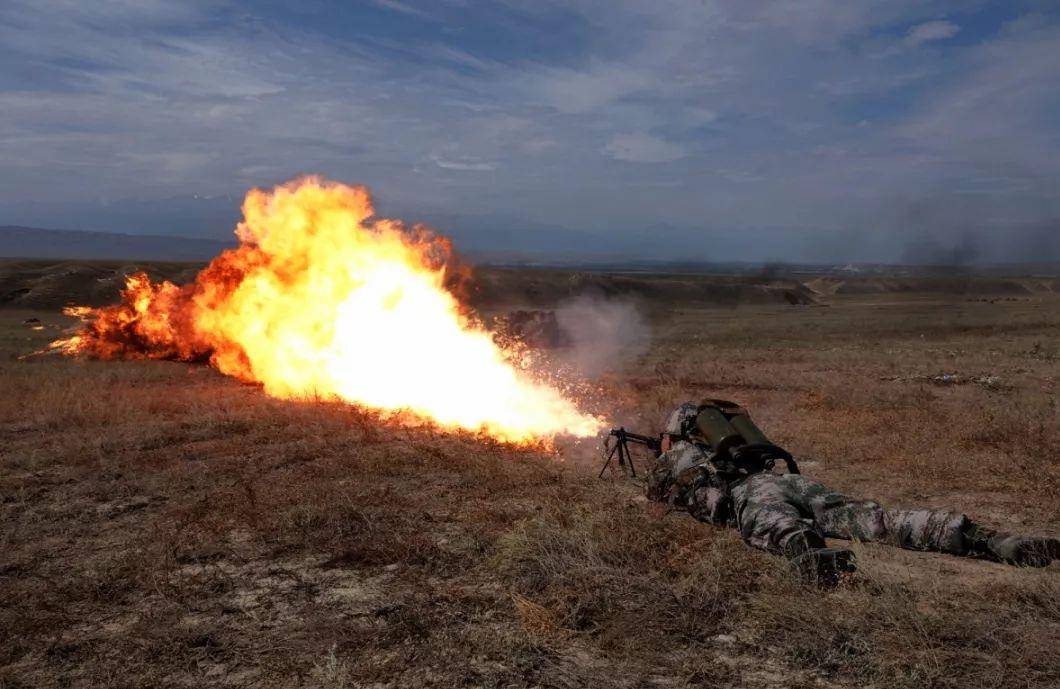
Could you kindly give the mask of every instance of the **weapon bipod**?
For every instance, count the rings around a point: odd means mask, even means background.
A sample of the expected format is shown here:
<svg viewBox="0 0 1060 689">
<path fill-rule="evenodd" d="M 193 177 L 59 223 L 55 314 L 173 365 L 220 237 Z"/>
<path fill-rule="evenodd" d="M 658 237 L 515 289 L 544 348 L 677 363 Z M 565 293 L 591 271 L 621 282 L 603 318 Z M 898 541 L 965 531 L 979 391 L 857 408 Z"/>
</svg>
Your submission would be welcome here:
<svg viewBox="0 0 1060 689">
<path fill-rule="evenodd" d="M 637 477 L 636 468 L 628 446 L 629 442 L 645 445 L 658 454 L 661 449 L 661 438 L 654 438 L 626 431 L 623 427 L 611 430 L 608 437 L 615 437 L 616 441 L 608 453 L 604 464 L 598 476 L 601 479 L 617 454 L 620 468 L 634 478 Z"/>
</svg>

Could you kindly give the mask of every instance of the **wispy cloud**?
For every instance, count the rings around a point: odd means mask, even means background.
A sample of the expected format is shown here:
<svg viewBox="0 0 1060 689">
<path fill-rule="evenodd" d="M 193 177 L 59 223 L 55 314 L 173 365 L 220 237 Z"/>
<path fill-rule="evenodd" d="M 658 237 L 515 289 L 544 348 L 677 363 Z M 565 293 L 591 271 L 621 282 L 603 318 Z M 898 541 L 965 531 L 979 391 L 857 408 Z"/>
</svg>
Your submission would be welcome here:
<svg viewBox="0 0 1060 689">
<path fill-rule="evenodd" d="M 650 74 L 642 74 L 627 65 L 618 64 L 591 65 L 585 69 L 545 69 L 528 80 L 532 90 L 528 96 L 565 113 L 582 114 L 612 104 L 627 96 L 637 93 L 655 84 Z"/>
<path fill-rule="evenodd" d="M 397 0 L 370 0 L 371 3 L 385 9 L 394 11 L 402 14 L 419 17 L 429 17 L 430 15 L 422 9 L 412 6 L 404 2 Z"/>
<path fill-rule="evenodd" d="M 945 40 L 956 36 L 959 31 L 959 26 L 951 22 L 943 20 L 938 20 L 919 24 L 909 29 L 906 39 L 909 44 L 918 45 L 929 42 L 936 41 Z"/>
<path fill-rule="evenodd" d="M 604 147 L 604 152 L 616 159 L 630 162 L 645 163 L 660 163 L 673 161 L 682 158 L 685 154 L 680 146 L 645 133 L 625 133 L 614 136 Z"/>
<path fill-rule="evenodd" d="M 466 160 L 462 161 L 448 160 L 436 157 L 431 159 L 438 167 L 449 170 L 466 171 L 489 171 L 496 170 L 498 166 L 494 163 L 481 161 L 472 161 Z"/>
</svg>

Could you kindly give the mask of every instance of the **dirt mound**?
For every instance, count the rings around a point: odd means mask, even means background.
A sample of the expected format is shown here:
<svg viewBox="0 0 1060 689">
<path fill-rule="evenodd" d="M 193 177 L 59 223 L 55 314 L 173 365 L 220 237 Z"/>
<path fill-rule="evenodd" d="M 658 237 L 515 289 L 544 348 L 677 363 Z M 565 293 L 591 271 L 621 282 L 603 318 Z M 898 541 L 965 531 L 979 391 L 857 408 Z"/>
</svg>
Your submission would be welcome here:
<svg viewBox="0 0 1060 689">
<path fill-rule="evenodd" d="M 943 294 L 954 295 L 981 294 L 1015 296 L 1034 293 L 1059 291 L 1060 281 L 1054 278 L 1028 279 L 975 276 L 954 277 L 868 277 L 854 278 L 820 277 L 807 281 L 806 286 L 818 295 L 865 295 L 903 293 L 908 294 Z"/>
<path fill-rule="evenodd" d="M 557 303 L 575 296 L 588 293 L 607 298 L 629 298 L 662 303 L 694 303 L 712 305 L 767 304 L 813 304 L 816 300 L 813 291 L 797 281 L 762 281 L 757 278 L 730 276 L 599 273 L 556 270 L 483 268 L 477 272 L 477 287 L 471 298 L 479 305 L 514 305 L 543 306 Z"/>
<path fill-rule="evenodd" d="M 130 263 L 95 261 L 0 261 L 0 306 L 23 308 L 54 309 L 70 304 L 100 305 L 116 301 L 127 276 L 137 272 L 145 272 L 154 280 L 165 279 L 178 283 L 190 281 L 202 264 L 176 263 Z"/>
<path fill-rule="evenodd" d="M 586 294 L 662 304 L 689 303 L 708 306 L 725 306 L 782 304 L 805 305 L 828 300 L 832 296 L 907 294 L 1021 296 L 1060 292 L 1060 278 L 1046 277 L 1007 278 L 983 276 L 895 277 L 877 276 L 818 276 L 802 281 L 794 277 L 774 278 L 741 275 L 590 272 L 558 269 L 481 267 L 476 270 L 469 296 L 472 304 L 481 309 L 548 308 L 577 296 Z M 191 281 L 203 264 L 167 262 L 0 260 L 0 307 L 55 309 L 71 303 L 97 305 L 114 302 L 128 275 L 144 270 L 153 280 L 165 279 L 180 284 Z"/>
<path fill-rule="evenodd" d="M 1021 281 L 1021 283 L 1029 292 L 1036 293 L 1041 293 L 1060 292 L 1060 278 L 1048 277 L 1040 278 L 1028 278 Z"/>
<path fill-rule="evenodd" d="M 769 304 L 810 304 L 815 302 L 815 292 L 795 280 L 765 281 L 756 278 L 717 276 L 595 273 L 554 270 L 482 268 L 475 272 L 476 277 L 470 297 L 475 306 L 486 307 L 514 305 L 534 307 L 550 306 L 575 296 L 588 293 L 608 297 L 623 297 L 663 303 L 691 302 L 710 305 Z M 165 279 L 179 284 L 191 281 L 203 264 L 191 263 L 76 261 L 14 261 L 0 261 L 0 306 L 54 309 L 69 304 L 99 305 L 115 301 L 129 274 L 144 271 L 154 280 Z"/>
</svg>

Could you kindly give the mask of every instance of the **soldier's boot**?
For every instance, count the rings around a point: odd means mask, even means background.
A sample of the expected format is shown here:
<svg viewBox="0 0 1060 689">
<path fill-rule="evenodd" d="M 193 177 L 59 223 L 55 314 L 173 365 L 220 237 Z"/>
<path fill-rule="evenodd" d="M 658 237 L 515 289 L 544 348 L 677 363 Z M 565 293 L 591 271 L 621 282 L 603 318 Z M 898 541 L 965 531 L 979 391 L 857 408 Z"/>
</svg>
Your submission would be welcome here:
<svg viewBox="0 0 1060 689">
<path fill-rule="evenodd" d="M 789 538 L 784 547 L 784 554 L 789 560 L 790 565 L 800 580 L 809 583 L 815 583 L 822 586 L 835 586 L 843 573 L 852 572 L 856 570 L 853 553 L 848 550 L 827 547 L 823 538 L 814 532 L 801 532 Z"/>
<path fill-rule="evenodd" d="M 1053 560 L 1060 559 L 1060 540 L 1054 538 L 1026 537 L 993 530 L 972 524 L 965 534 L 970 552 L 994 560 L 1017 566 L 1042 567 L 1048 566 Z"/>
</svg>

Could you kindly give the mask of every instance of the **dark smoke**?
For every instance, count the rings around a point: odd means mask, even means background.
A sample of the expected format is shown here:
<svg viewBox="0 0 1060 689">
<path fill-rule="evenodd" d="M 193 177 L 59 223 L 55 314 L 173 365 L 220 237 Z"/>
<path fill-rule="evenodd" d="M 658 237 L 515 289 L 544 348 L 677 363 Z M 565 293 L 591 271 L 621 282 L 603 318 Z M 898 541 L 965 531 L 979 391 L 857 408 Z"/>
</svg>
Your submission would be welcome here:
<svg viewBox="0 0 1060 689">
<path fill-rule="evenodd" d="M 966 232 L 956 241 L 949 243 L 932 236 L 925 236 L 914 238 L 905 245 L 901 258 L 901 262 L 906 264 L 935 266 L 955 269 L 964 268 L 976 263 L 982 254 L 979 240 L 971 232 Z"/>
</svg>

